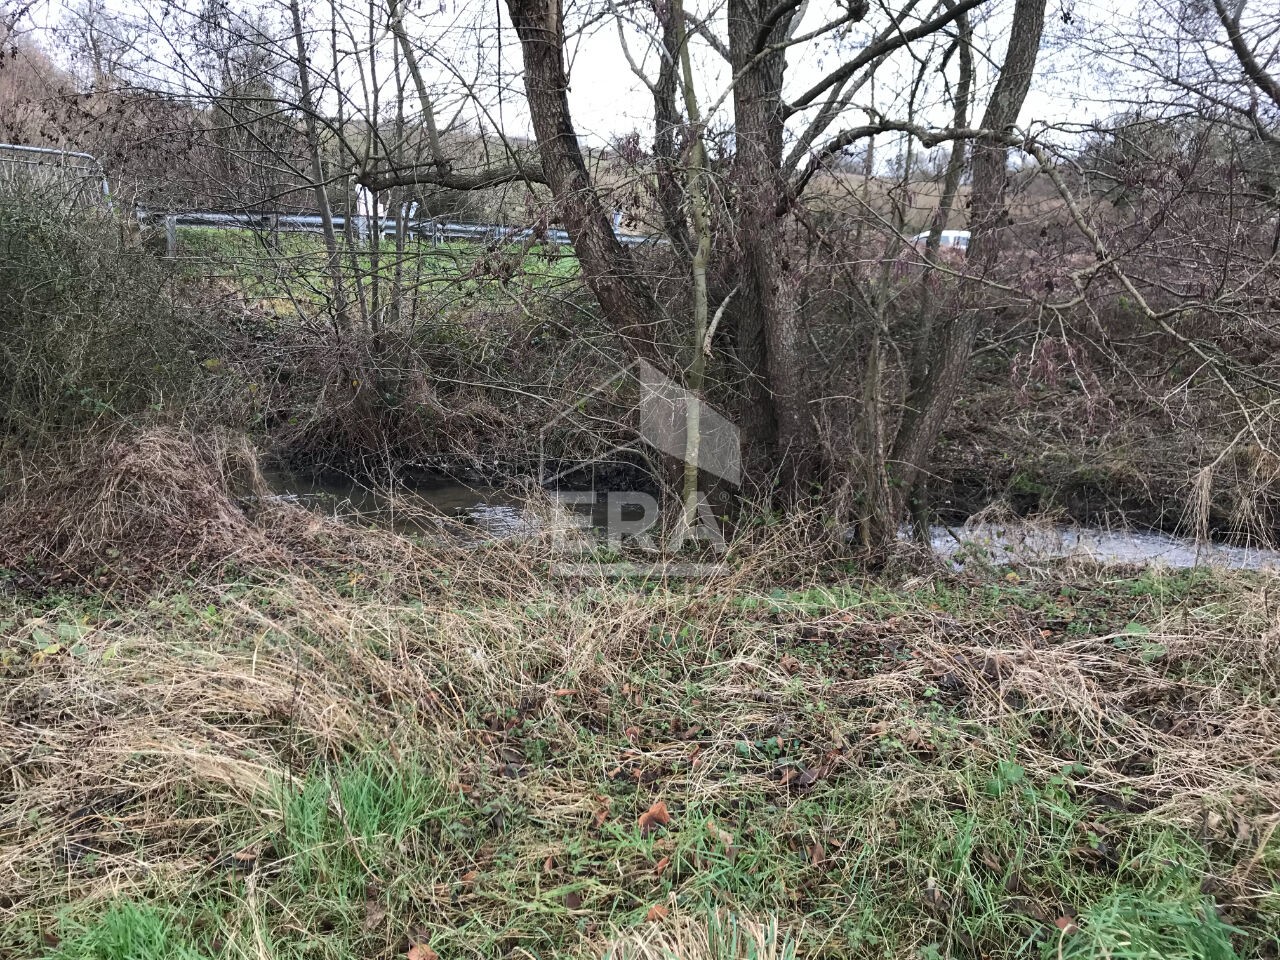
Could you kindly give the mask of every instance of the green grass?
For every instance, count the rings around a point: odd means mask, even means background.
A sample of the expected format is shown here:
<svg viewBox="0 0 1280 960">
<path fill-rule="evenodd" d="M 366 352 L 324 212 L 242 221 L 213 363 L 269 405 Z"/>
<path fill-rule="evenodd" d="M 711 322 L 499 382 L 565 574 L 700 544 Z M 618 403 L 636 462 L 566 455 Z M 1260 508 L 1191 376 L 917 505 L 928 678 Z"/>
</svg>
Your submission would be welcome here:
<svg viewBox="0 0 1280 960">
<path fill-rule="evenodd" d="M 66 928 L 66 937 L 47 955 L 54 960 L 201 960 L 205 955 L 186 943 L 182 924 L 171 914 L 153 905 L 125 901 L 108 907 L 87 926 L 69 923 Z"/>
<path fill-rule="evenodd" d="M 579 263 L 570 250 L 537 245 L 524 252 L 516 244 L 491 250 L 482 244 L 455 242 L 434 245 L 413 240 L 398 254 L 393 241 L 384 239 L 379 248 L 377 274 L 385 285 L 391 283 L 399 266 L 402 286 L 422 296 L 450 294 L 488 299 L 501 298 L 501 277 L 517 277 L 536 291 L 579 283 Z M 292 297 L 303 302 L 319 301 L 328 285 L 326 253 L 321 238 L 313 234 L 281 233 L 278 247 L 269 247 L 261 236 L 251 230 L 190 227 L 179 230 L 182 271 L 189 276 L 221 276 L 239 283 L 251 297 L 266 301 Z M 358 242 L 349 247 L 341 237 L 342 269 L 367 284 L 375 272 L 369 242 Z"/>
<path fill-rule="evenodd" d="M 832 571 L 780 590 L 754 578 L 704 591 L 602 584 L 580 590 L 497 550 L 443 562 L 425 554 L 415 575 L 336 579 L 197 584 L 124 610 L 76 596 L 0 600 L 6 636 L 0 739 L 12 760 L 0 850 L 13 865 L 0 916 L 5 954 L 49 958 L 380 958 L 427 944 L 442 957 L 593 956 L 618 937 L 622 956 L 663 942 L 682 956 L 746 957 L 1239 958 L 1277 956 L 1278 916 L 1272 661 L 1263 581 L 1178 574 L 1007 576 L 876 583 Z M 671 819 L 646 829 L 640 816 L 661 800 Z"/>
</svg>

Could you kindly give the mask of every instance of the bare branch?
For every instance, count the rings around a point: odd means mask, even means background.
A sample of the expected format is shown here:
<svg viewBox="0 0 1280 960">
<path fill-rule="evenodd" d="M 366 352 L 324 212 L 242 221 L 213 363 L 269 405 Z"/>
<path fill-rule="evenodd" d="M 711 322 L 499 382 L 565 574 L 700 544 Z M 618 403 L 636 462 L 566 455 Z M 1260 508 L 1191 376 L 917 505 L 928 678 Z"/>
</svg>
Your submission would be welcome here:
<svg viewBox="0 0 1280 960">
<path fill-rule="evenodd" d="M 810 104 L 833 86 L 851 77 L 864 67 L 886 54 L 901 48 L 914 41 L 933 34 L 954 21 L 960 16 L 979 7 L 989 0 L 959 0 L 953 4 L 949 4 L 946 10 L 908 30 L 899 30 L 904 17 L 899 17 L 895 22 L 892 36 L 886 32 L 851 60 L 832 72 L 799 96 L 786 107 L 786 115 L 792 115 Z"/>
</svg>

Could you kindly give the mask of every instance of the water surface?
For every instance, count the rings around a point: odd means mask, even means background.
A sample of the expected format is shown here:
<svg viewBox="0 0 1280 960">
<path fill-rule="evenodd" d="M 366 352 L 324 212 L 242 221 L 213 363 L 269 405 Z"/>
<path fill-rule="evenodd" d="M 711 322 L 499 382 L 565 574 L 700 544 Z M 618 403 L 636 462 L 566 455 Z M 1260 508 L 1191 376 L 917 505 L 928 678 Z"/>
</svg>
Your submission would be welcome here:
<svg viewBox="0 0 1280 960">
<path fill-rule="evenodd" d="M 996 563 L 1027 563 L 1077 557 L 1115 565 L 1157 565 L 1179 569 L 1203 566 L 1251 570 L 1280 569 L 1280 550 L 1208 542 L 1156 532 L 1124 529 L 1012 522 L 1008 523 L 974 523 L 956 527 L 934 526 L 930 532 L 931 545 L 939 555 L 959 563 L 972 556 Z M 524 536 L 544 528 L 546 512 L 530 509 L 527 501 L 510 490 L 448 482 L 399 486 L 393 495 L 340 478 L 312 479 L 275 471 L 266 479 L 277 497 L 339 519 L 374 524 L 412 533 L 436 533 L 468 529 L 482 540 Z M 607 519 L 603 502 L 591 509 L 591 525 L 602 530 Z"/>
</svg>

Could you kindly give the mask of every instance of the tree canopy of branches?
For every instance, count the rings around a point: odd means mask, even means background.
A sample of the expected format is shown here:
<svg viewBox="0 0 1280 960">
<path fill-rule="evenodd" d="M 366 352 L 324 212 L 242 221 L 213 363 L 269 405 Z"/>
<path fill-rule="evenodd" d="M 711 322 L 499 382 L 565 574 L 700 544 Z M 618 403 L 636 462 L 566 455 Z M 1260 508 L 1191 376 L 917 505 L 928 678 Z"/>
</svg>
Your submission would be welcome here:
<svg viewBox="0 0 1280 960">
<path fill-rule="evenodd" d="M 40 103 L 7 135 L 37 142 L 84 138 L 153 204 L 212 203 L 228 209 L 316 211 L 323 219 L 332 336 L 375 346 L 392 301 L 383 299 L 376 242 L 371 271 L 352 256 L 351 214 L 366 196 L 377 214 L 418 207 L 492 209 L 541 231 L 554 222 L 567 229 L 585 286 L 625 355 L 645 360 L 732 411 L 743 433 L 748 494 L 784 505 L 821 495 L 877 549 L 893 539 L 914 507 L 927 510 L 931 456 L 989 332 L 1012 315 L 1108 338 L 1099 303 L 1122 296 L 1146 324 L 1230 393 L 1247 425 L 1261 409 L 1242 392 L 1228 349 L 1233 321 L 1270 317 L 1279 237 L 1280 86 L 1275 73 L 1278 16 L 1243 0 L 1170 0 L 1140 22 L 1075 23 L 1069 8 L 1055 21 L 1043 0 L 848 0 L 824 6 L 801 0 L 734 0 L 698 5 L 662 0 L 508 0 L 498 9 L 424 10 L 403 0 L 264 0 L 170 0 L 143 8 L 80 0 L 62 23 L 70 63 L 8 64 L 4 83 Z M 642 129 L 605 140 L 580 134 L 574 89 L 593 80 L 573 58 L 581 45 L 610 42 L 634 76 Z M 1043 64 L 1062 56 L 1106 58 L 1134 96 L 1090 125 L 1051 115 Z M 618 242 L 613 221 L 623 208 L 665 241 L 640 252 Z M 1179 278 L 1162 257 L 1197 230 L 1211 231 Z M 958 259 L 941 247 L 943 229 L 968 229 L 968 254 Z M 699 484 L 695 442 L 685 492 Z M 13 26 L 34 4 L 10 11 Z"/>
</svg>

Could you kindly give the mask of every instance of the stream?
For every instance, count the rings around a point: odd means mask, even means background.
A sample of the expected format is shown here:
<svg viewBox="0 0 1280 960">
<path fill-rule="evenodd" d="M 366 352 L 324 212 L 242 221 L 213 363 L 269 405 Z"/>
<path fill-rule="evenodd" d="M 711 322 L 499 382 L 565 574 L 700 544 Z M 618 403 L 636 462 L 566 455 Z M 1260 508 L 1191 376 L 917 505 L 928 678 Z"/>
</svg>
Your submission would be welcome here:
<svg viewBox="0 0 1280 960">
<path fill-rule="evenodd" d="M 1200 566 L 1253 570 L 1280 569 L 1280 550 L 1193 540 L 1156 531 L 1014 522 L 970 522 L 958 527 L 933 526 L 930 530 L 931 547 L 940 555 L 960 565 L 969 556 L 979 556 L 992 563 L 1031 563 L 1079 556 L 1105 564 L 1146 566 L 1157 565 L 1180 570 Z M 275 497 L 337 519 L 387 527 L 407 533 L 434 535 L 459 532 L 478 541 L 525 536 L 542 528 L 546 511 L 531 510 L 524 498 L 509 490 L 446 481 L 402 487 L 392 496 L 340 477 L 315 479 L 275 470 L 265 477 Z M 603 501 L 590 505 L 591 526 L 602 531 L 607 521 L 607 507 Z M 634 519 L 637 512 L 623 509 L 623 518 Z M 585 520 L 586 508 L 577 508 Z"/>
</svg>

